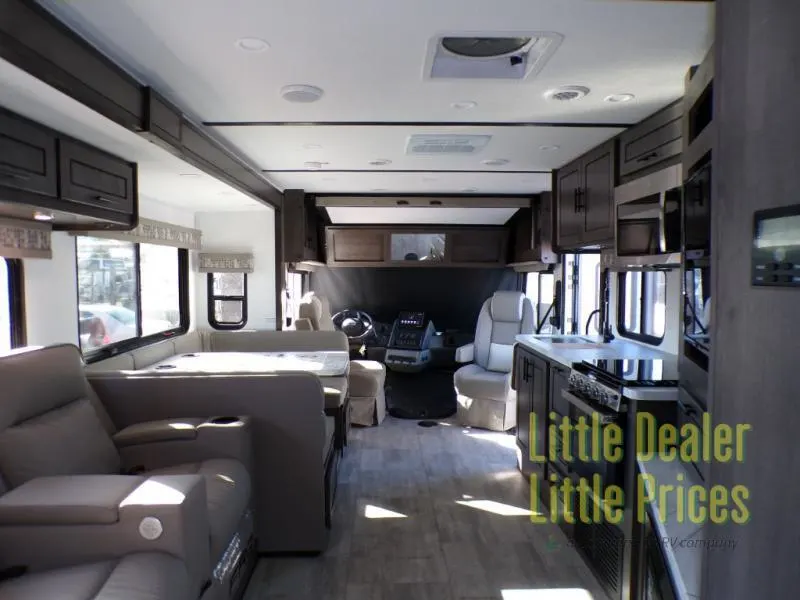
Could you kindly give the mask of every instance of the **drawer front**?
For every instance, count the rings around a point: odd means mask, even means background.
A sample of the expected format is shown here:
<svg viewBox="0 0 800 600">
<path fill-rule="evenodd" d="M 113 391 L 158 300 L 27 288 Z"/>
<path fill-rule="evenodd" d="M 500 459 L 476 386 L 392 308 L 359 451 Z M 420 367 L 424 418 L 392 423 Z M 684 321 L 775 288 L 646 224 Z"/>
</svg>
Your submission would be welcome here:
<svg viewBox="0 0 800 600">
<path fill-rule="evenodd" d="M 678 103 L 653 116 L 639 125 L 623 133 L 620 137 L 620 174 L 624 176 L 646 168 L 681 154 L 682 148 L 682 103 Z"/>
<path fill-rule="evenodd" d="M 0 112 L 0 186 L 22 190 L 56 198 L 58 184 L 56 150 L 56 138 L 47 130 L 4 112 Z"/>
<path fill-rule="evenodd" d="M 61 195 L 63 200 L 91 206 L 111 211 L 129 214 L 134 212 L 136 191 L 135 186 L 135 166 L 101 152 L 67 140 L 60 140 L 60 167 Z"/>
</svg>

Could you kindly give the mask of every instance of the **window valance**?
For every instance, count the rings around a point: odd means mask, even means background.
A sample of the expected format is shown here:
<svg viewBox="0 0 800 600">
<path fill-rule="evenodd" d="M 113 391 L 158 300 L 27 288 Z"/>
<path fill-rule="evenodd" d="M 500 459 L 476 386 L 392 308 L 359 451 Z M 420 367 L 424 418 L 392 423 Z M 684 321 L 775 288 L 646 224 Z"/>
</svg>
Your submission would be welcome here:
<svg viewBox="0 0 800 600">
<path fill-rule="evenodd" d="M 48 259 L 52 258 L 51 241 L 52 226 L 50 224 L 12 219 L 0 219 L 0 256 L 13 259 L 20 258 L 41 258 Z"/>
<path fill-rule="evenodd" d="M 199 271 L 207 273 L 252 273 L 254 270 L 254 258 L 252 254 L 246 253 L 207 252 L 199 254 Z"/>
<path fill-rule="evenodd" d="M 125 241 L 169 246 L 194 250 L 200 250 L 202 241 L 202 232 L 196 229 L 188 228 L 154 220 L 141 218 L 137 227 L 129 231 L 95 231 L 79 232 L 74 235 L 87 236 Z"/>
</svg>

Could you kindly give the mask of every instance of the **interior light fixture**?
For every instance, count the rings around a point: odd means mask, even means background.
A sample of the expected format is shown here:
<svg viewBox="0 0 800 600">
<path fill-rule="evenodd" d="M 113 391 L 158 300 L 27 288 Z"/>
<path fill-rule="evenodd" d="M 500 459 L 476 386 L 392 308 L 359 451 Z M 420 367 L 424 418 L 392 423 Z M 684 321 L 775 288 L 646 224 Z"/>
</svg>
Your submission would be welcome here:
<svg viewBox="0 0 800 600">
<path fill-rule="evenodd" d="M 294 84 L 285 86 L 281 90 L 281 95 L 286 101 L 297 103 L 311 103 L 320 99 L 324 93 L 322 89 L 316 86 L 303 84 Z"/>
<path fill-rule="evenodd" d="M 261 52 L 266 50 L 270 47 L 269 43 L 262 39 L 253 37 L 247 37 L 236 40 L 235 44 L 238 49 L 247 52 Z"/>
<path fill-rule="evenodd" d="M 317 150 L 322 149 L 322 146 L 317 144 L 308 143 L 303 145 L 303 148 L 307 150 Z"/>
<path fill-rule="evenodd" d="M 318 170 L 322 169 L 324 165 L 329 164 L 317 161 L 306 161 L 303 166 L 307 169 L 314 170 Z"/>
<path fill-rule="evenodd" d="M 621 94 L 613 94 L 605 97 L 604 101 L 611 103 L 623 103 L 632 101 L 636 97 L 632 94 L 628 93 Z"/>
<path fill-rule="evenodd" d="M 451 103 L 451 108 L 458 110 L 469 110 L 477 107 L 477 102 L 471 101 L 459 101 Z"/>
<path fill-rule="evenodd" d="M 499 166 L 507 164 L 510 161 L 507 159 L 497 158 L 499 159 L 487 159 L 482 161 L 482 164 L 489 166 Z"/>
<path fill-rule="evenodd" d="M 555 151 L 560 149 L 560 146 L 556 145 L 543 145 L 538 148 L 542 151 L 547 151 L 545 152 L 551 151 Z"/>
<path fill-rule="evenodd" d="M 202 175 L 198 173 L 180 173 L 179 175 L 182 177 L 199 177 Z"/>
<path fill-rule="evenodd" d="M 382 158 L 369 161 L 369 164 L 373 166 L 383 166 L 391 164 L 393 162 L 389 159 Z"/>
<path fill-rule="evenodd" d="M 51 221 L 55 218 L 52 214 L 36 211 L 33 216 L 34 220 L 39 221 Z"/>
<path fill-rule="evenodd" d="M 478 189 L 473 187 L 468 187 L 470 188 L 466 188 L 462 189 L 462 192 L 465 193 L 473 193 L 478 191 Z"/>
</svg>

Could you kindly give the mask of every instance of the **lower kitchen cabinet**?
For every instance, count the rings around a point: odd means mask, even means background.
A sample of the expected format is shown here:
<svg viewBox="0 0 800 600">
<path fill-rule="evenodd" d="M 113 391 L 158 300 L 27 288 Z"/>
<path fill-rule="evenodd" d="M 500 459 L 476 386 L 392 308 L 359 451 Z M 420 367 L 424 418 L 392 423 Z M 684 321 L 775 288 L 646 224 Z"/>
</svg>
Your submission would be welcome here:
<svg viewBox="0 0 800 600">
<path fill-rule="evenodd" d="M 515 350 L 514 374 L 515 388 L 517 392 L 517 446 L 520 454 L 519 467 L 525 475 L 536 475 L 542 480 L 545 473 L 545 462 L 531 460 L 532 454 L 544 458 L 547 446 L 547 418 L 549 411 L 548 395 L 549 391 L 549 363 L 518 344 Z M 531 415 L 535 415 L 535 421 L 531 422 Z M 531 429 L 532 423 L 535 428 Z"/>
</svg>

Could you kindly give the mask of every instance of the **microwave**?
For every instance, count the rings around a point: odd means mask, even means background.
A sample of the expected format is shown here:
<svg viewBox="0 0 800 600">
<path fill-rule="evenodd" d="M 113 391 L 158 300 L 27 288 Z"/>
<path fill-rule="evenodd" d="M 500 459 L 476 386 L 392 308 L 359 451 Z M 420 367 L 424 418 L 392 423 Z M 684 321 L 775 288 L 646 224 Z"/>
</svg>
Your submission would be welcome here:
<svg viewBox="0 0 800 600">
<path fill-rule="evenodd" d="M 681 261 L 682 199 L 683 195 L 682 166 L 677 164 L 615 188 L 615 263 L 620 267 L 657 266 L 678 266 Z"/>
</svg>

